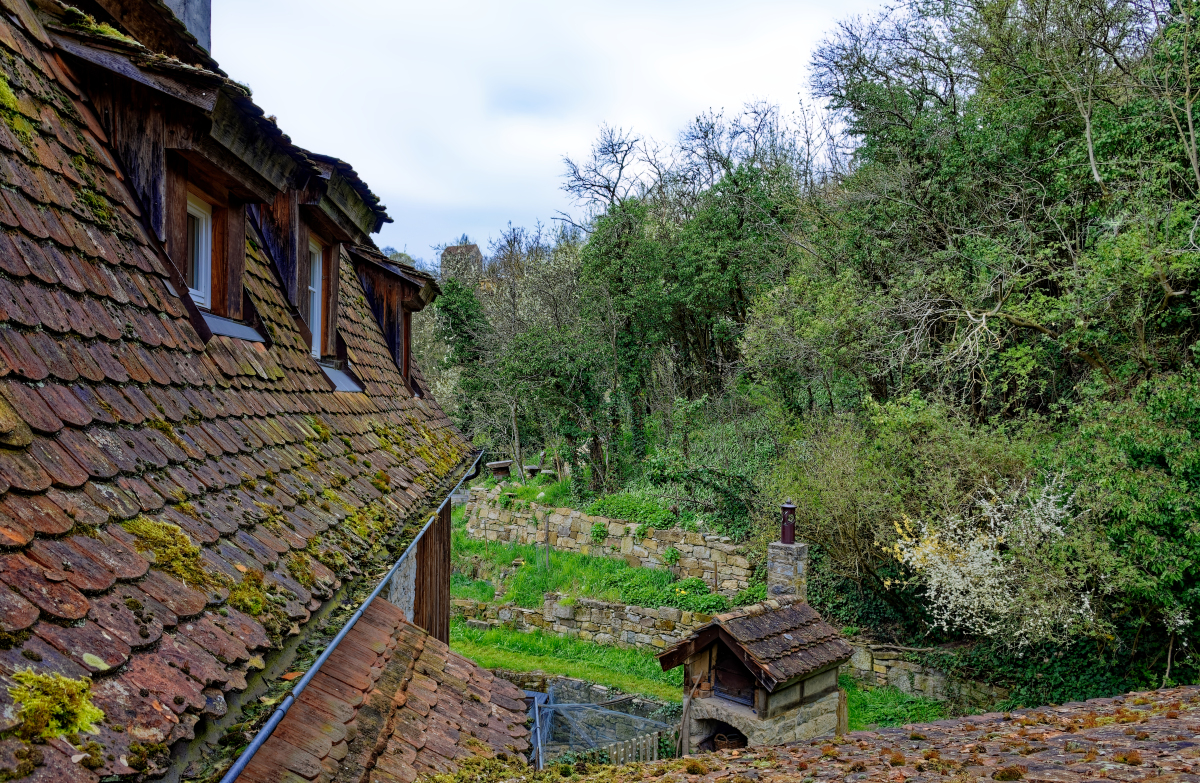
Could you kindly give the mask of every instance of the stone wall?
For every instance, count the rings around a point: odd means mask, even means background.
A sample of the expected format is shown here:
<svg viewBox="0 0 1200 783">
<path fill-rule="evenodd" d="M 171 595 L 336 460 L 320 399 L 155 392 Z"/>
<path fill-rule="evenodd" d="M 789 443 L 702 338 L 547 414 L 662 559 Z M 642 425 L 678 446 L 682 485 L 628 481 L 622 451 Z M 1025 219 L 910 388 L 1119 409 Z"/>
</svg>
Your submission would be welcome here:
<svg viewBox="0 0 1200 783">
<path fill-rule="evenodd" d="M 835 690 L 821 698 L 771 718 L 761 719 L 749 707 L 716 697 L 697 699 L 691 703 L 689 737 L 692 747 L 717 729 L 719 723 L 726 723 L 735 727 L 745 735 L 750 746 L 773 745 L 804 741 L 817 737 L 836 734 L 838 727 L 839 692 Z"/>
<path fill-rule="evenodd" d="M 452 614 L 463 617 L 473 627 L 507 626 L 526 631 L 536 629 L 566 635 L 601 644 L 632 647 L 658 652 L 677 643 L 711 621 L 711 615 L 665 607 L 654 609 L 588 599 L 564 602 L 559 593 L 547 593 L 542 609 L 526 609 L 510 604 L 499 605 L 465 599 L 452 599 Z"/>
<path fill-rule="evenodd" d="M 901 691 L 939 701 L 947 700 L 974 706 L 989 706 L 1007 697 L 1008 690 L 1001 687 L 953 677 L 943 672 L 904 659 L 904 653 L 884 645 L 874 645 L 853 639 L 847 640 L 856 650 L 848 665 L 849 671 L 857 680 L 867 685 L 895 687 Z"/>
<path fill-rule="evenodd" d="M 644 537 L 638 537 L 636 523 L 585 514 L 575 509 L 542 507 L 534 503 L 525 508 L 504 509 L 500 507 L 500 496 L 506 486 L 502 483 L 489 492 L 483 487 L 472 488 L 467 506 L 466 532 L 474 539 L 524 544 L 544 543 L 548 532 L 550 545 L 559 550 L 599 556 L 621 558 L 634 567 L 668 568 L 680 578 L 698 577 L 704 580 L 715 593 L 732 596 L 748 587 L 751 573 L 748 561 L 730 538 L 701 532 L 650 529 Z M 595 524 L 603 524 L 608 533 L 598 545 L 592 539 L 592 531 Z M 668 563 L 666 553 L 670 549 L 677 551 L 680 557 L 674 564 Z"/>
</svg>

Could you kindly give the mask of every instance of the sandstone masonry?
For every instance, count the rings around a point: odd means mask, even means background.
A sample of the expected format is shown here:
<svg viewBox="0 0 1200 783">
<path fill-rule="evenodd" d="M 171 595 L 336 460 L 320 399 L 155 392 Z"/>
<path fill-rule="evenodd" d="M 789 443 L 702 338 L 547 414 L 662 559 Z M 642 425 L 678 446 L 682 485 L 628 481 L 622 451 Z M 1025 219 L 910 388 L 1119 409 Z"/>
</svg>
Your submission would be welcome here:
<svg viewBox="0 0 1200 783">
<path fill-rule="evenodd" d="M 637 525 L 632 522 L 588 515 L 574 509 L 542 507 L 535 503 L 524 509 L 504 509 L 500 507 L 501 484 L 489 492 L 483 487 L 472 488 L 467 506 L 466 533 L 474 539 L 523 544 L 544 543 L 549 536 L 550 546 L 560 550 L 600 556 L 621 558 L 634 567 L 668 568 L 680 578 L 702 578 L 716 594 L 732 596 L 748 587 L 751 573 L 749 562 L 730 538 L 698 532 L 650 529 L 644 537 L 636 536 Z M 593 526 L 600 523 L 608 530 L 605 537 L 598 545 L 592 538 Z M 666 552 L 672 548 L 679 553 L 679 561 L 670 564 Z"/>
<path fill-rule="evenodd" d="M 977 706 L 987 706 L 1008 697 L 1008 690 L 999 686 L 956 678 L 938 670 L 905 660 L 903 652 L 897 651 L 884 645 L 875 645 L 851 639 L 850 643 L 856 650 L 849 663 L 850 672 L 858 681 L 869 686 L 892 686 L 904 692 L 939 701 L 951 700 Z"/>
<path fill-rule="evenodd" d="M 713 620 L 711 615 L 665 607 L 654 609 L 588 599 L 578 599 L 564 603 L 561 594 L 547 592 L 542 609 L 524 609 L 511 604 L 497 605 L 465 599 L 452 599 L 452 614 L 463 617 L 468 623 L 477 627 L 506 626 L 525 631 L 539 629 L 602 644 L 639 648 L 659 652 L 683 639 Z"/>
</svg>

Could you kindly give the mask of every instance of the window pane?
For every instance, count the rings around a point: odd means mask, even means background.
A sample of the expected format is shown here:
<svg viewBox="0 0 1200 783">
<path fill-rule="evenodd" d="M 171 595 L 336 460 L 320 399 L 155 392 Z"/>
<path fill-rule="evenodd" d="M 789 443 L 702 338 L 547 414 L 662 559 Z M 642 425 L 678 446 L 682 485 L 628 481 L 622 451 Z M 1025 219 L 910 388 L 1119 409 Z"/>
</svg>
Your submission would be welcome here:
<svg viewBox="0 0 1200 783">
<path fill-rule="evenodd" d="M 187 258 L 184 271 L 187 285 L 191 288 L 196 289 L 200 277 L 198 268 L 201 258 L 201 243 L 200 222 L 195 215 L 187 214 Z"/>
</svg>

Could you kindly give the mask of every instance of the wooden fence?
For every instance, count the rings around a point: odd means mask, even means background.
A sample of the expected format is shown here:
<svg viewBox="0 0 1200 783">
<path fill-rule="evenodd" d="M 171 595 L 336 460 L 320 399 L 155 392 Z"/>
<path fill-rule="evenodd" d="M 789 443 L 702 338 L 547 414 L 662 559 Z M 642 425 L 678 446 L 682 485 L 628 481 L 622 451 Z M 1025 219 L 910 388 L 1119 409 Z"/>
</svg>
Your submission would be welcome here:
<svg viewBox="0 0 1200 783">
<path fill-rule="evenodd" d="M 415 594 L 413 610 L 413 623 L 429 632 L 431 636 L 445 643 L 449 643 L 450 589 L 451 559 L 450 555 L 451 527 L 451 504 L 446 502 L 437 518 L 417 543 L 416 553 Z"/>
<path fill-rule="evenodd" d="M 657 732 L 641 735 L 625 741 L 603 746 L 597 749 L 607 753 L 611 764 L 616 765 L 638 762 L 653 761 L 668 757 L 674 757 L 678 742 L 678 729 L 665 729 Z M 666 754 L 659 753 L 665 737 L 670 751 Z"/>
</svg>

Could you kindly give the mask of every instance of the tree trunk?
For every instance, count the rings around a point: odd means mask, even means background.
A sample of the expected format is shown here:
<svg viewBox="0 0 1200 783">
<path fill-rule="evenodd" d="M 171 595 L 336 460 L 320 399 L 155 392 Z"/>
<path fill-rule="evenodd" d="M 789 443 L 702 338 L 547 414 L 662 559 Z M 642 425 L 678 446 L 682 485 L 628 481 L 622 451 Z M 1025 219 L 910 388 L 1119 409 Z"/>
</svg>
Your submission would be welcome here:
<svg viewBox="0 0 1200 783">
<path fill-rule="evenodd" d="M 516 475 L 520 477 L 520 481 L 524 484 L 525 474 L 523 462 L 521 454 L 521 446 L 517 416 L 517 404 L 514 400 L 510 405 L 513 434 L 514 458 L 514 466 Z"/>
</svg>

